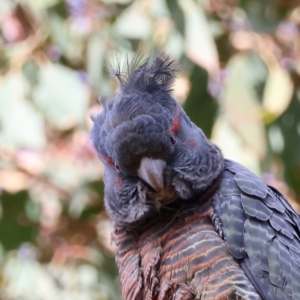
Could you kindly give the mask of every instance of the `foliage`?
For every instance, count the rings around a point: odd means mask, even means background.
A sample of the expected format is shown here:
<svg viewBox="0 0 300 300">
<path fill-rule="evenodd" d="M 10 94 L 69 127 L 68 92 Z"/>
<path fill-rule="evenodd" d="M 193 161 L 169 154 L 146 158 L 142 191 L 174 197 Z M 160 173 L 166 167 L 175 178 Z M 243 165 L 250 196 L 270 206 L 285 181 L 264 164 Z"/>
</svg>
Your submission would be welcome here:
<svg viewBox="0 0 300 300">
<path fill-rule="evenodd" d="M 109 67 L 138 52 L 148 54 L 166 51 L 182 66 L 174 87 L 174 95 L 197 125 L 221 148 L 225 156 L 241 162 L 285 194 L 297 209 L 300 196 L 300 46 L 299 42 L 300 8 L 298 1 L 243 0 L 239 1 L 196 0 L 20 0 L 0 0 L 0 186 L 2 190 L 0 229 L 0 299 L 119 299 L 119 285 L 110 238 L 111 224 L 104 211 L 103 198 L 102 167 L 92 147 L 89 137 L 91 123 L 89 116 L 102 110 L 96 97 L 115 93 L 116 81 L 109 76 Z"/>
</svg>

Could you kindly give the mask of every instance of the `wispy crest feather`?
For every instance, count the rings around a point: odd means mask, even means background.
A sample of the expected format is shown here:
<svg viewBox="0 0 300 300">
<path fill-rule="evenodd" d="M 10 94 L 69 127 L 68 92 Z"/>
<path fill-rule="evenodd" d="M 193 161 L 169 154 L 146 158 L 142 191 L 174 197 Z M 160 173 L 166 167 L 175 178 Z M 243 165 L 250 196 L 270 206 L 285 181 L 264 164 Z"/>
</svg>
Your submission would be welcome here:
<svg viewBox="0 0 300 300">
<path fill-rule="evenodd" d="M 154 93 L 157 91 L 163 91 L 167 92 L 171 91 L 173 82 L 174 82 L 178 68 L 175 63 L 170 56 L 163 54 L 150 58 L 145 59 L 144 61 L 141 55 L 135 56 L 132 60 L 126 59 L 125 64 L 122 72 L 121 69 L 120 63 L 118 63 L 117 67 L 113 69 L 113 76 L 117 77 L 120 87 L 121 92 L 126 92 L 134 90 L 142 92 Z"/>
</svg>

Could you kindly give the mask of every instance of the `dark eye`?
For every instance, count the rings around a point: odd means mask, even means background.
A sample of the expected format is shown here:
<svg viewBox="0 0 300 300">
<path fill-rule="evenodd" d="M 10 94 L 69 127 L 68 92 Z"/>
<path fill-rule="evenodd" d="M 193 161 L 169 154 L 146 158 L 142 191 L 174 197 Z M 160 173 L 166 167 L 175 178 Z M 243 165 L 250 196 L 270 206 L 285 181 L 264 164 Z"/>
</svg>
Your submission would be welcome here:
<svg viewBox="0 0 300 300">
<path fill-rule="evenodd" d="M 120 173 L 120 169 L 118 165 L 116 164 L 115 163 L 115 167 L 118 173 L 119 171 Z"/>
<path fill-rule="evenodd" d="M 172 136 L 170 136 L 170 141 L 172 145 L 175 145 L 176 143 L 176 139 Z"/>
</svg>

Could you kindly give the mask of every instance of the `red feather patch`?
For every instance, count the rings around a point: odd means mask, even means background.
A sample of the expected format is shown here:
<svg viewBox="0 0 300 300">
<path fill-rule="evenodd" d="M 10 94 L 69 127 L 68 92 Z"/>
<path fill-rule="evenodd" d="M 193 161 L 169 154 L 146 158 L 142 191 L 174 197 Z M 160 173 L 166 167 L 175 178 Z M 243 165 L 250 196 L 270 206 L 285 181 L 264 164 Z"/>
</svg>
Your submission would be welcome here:
<svg viewBox="0 0 300 300">
<path fill-rule="evenodd" d="M 197 145 L 198 144 L 196 140 L 187 140 L 187 144 L 192 148 L 195 148 Z"/>
<path fill-rule="evenodd" d="M 173 133 L 177 133 L 179 129 L 180 124 L 179 123 L 179 114 L 178 110 L 176 110 L 174 119 L 172 125 L 171 129 Z"/>
<path fill-rule="evenodd" d="M 114 165 L 114 163 L 112 159 L 110 157 L 106 156 L 102 156 L 103 160 L 109 164 L 112 165 Z"/>
<path fill-rule="evenodd" d="M 118 190 L 119 189 L 120 191 L 121 187 L 122 189 L 123 183 L 122 179 L 118 177 L 114 182 L 114 183 Z"/>
</svg>

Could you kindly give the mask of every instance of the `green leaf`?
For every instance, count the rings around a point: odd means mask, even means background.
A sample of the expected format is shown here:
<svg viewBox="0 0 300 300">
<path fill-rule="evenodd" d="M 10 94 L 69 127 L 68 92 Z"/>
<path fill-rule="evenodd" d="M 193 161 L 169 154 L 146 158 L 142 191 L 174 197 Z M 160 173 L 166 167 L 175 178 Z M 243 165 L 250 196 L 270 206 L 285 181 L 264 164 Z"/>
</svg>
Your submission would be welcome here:
<svg viewBox="0 0 300 300">
<path fill-rule="evenodd" d="M 179 0 L 179 4 L 182 9 L 184 13 L 185 21 L 185 50 L 186 54 L 192 61 L 201 66 L 205 68 L 209 73 L 213 73 L 219 69 L 219 65 L 217 49 L 206 17 L 203 10 L 200 5 L 198 5 L 192 0 Z"/>
<path fill-rule="evenodd" d="M 25 95 L 29 87 L 27 82 L 24 78 L 21 73 L 11 73 L 5 77 L 5 78 L 0 84 L 0 108 L 1 106 L 0 115 L 0 144 L 4 146 L 17 148 L 21 147 L 25 147 L 37 149 L 41 149 L 45 144 L 44 130 L 43 126 L 44 124 L 42 116 L 34 107 L 31 102 L 25 99 Z"/>
<path fill-rule="evenodd" d="M 99 34 L 95 35 L 94 35 L 88 40 L 87 49 L 87 72 L 91 81 L 97 92 L 98 93 L 100 93 L 101 84 L 103 80 L 104 57 L 105 52 L 106 48 L 105 45 L 105 41 L 103 40 L 103 36 Z"/>
<path fill-rule="evenodd" d="M 34 100 L 36 104 L 44 113 L 50 123 L 55 127 L 62 130 L 66 130 L 78 125 L 84 125 L 88 106 L 89 95 L 87 87 L 81 81 L 77 72 L 60 65 L 50 64 L 50 63 L 43 66 L 40 70 L 40 75 L 39 84 L 34 94 Z"/>
<path fill-rule="evenodd" d="M 300 146 L 300 89 L 293 96 L 291 101 L 286 111 L 274 122 L 270 126 L 269 133 L 271 129 L 271 132 L 270 138 L 272 138 L 272 129 L 274 132 L 274 128 L 277 128 L 277 139 L 270 140 L 271 146 L 272 151 L 274 156 L 278 156 L 280 153 L 280 157 L 283 161 L 285 166 L 284 171 L 285 178 L 287 182 L 297 194 L 299 200 L 300 192 L 300 184 L 299 186 L 300 178 L 300 150 L 299 152 Z"/>
<path fill-rule="evenodd" d="M 268 67 L 267 66 L 260 56 L 254 52 L 248 55 L 245 72 L 246 80 L 249 81 L 249 84 L 254 87 L 255 90 L 259 101 L 261 102 L 261 100 L 263 96 L 264 89 L 269 73 Z"/>
<path fill-rule="evenodd" d="M 183 48 L 184 42 L 182 35 L 176 30 L 174 30 L 169 35 L 165 45 L 165 51 L 174 59 L 179 60 L 182 55 L 182 54 L 184 51 L 184 46 Z"/>
<path fill-rule="evenodd" d="M 292 98 L 293 92 L 293 84 L 290 77 L 289 73 L 278 65 L 276 65 L 270 68 L 270 72 L 265 86 L 263 98 L 263 105 L 267 112 L 275 117 L 277 117 L 283 113 L 289 105 Z"/>
<path fill-rule="evenodd" d="M 121 5 L 125 5 L 128 4 L 134 0 L 102 0 L 102 2 L 110 4 L 111 3 L 116 3 Z"/>
<path fill-rule="evenodd" d="M 265 154 L 266 148 L 265 130 L 261 115 L 261 109 L 255 88 L 255 80 L 249 74 L 255 74 L 255 64 L 251 64 L 251 61 L 247 55 L 240 54 L 232 57 L 227 66 L 229 77 L 225 85 L 221 101 L 222 108 L 226 117 L 226 118 L 232 127 L 238 134 L 241 138 L 243 142 L 247 147 L 251 148 L 258 157 L 262 158 Z"/>
<path fill-rule="evenodd" d="M 184 35 L 184 15 L 179 5 L 177 0 L 166 0 L 166 3 L 174 21 L 176 25 L 176 27 L 181 34 Z"/>
<path fill-rule="evenodd" d="M 38 83 L 39 70 L 38 65 L 32 60 L 30 60 L 26 62 L 25 63 L 22 67 L 22 71 L 24 76 L 28 81 L 32 87 L 36 86 Z"/>
<path fill-rule="evenodd" d="M 100 196 L 103 197 L 104 193 L 104 182 L 102 180 L 99 180 L 95 181 L 91 181 L 89 182 L 89 186 L 90 190 L 91 190 L 96 193 Z"/>
<path fill-rule="evenodd" d="M 28 242 L 34 242 L 37 233 L 37 229 L 35 225 L 31 224 L 27 218 L 25 213 L 26 205 L 27 201 L 29 201 L 27 192 L 23 191 L 16 194 L 10 194 L 5 192 L 1 195 L 0 199 L 2 207 L 2 217 L 0 220 L 0 241 L 6 250 L 16 249 L 21 243 Z"/>
<path fill-rule="evenodd" d="M 59 0 L 22 0 L 22 2 L 25 2 L 29 4 L 32 8 L 36 9 L 40 9 L 44 10 L 52 6 L 53 6 L 59 2 Z"/>
<path fill-rule="evenodd" d="M 222 151 L 222 153 L 226 158 L 231 159 L 238 162 L 246 167 L 259 176 L 261 174 L 260 161 L 260 157 L 257 156 L 255 152 L 252 151 L 251 147 L 243 142 L 242 138 L 236 131 L 232 126 L 226 116 L 221 115 L 216 121 L 214 125 L 212 136 L 212 142 L 219 146 Z"/>
<path fill-rule="evenodd" d="M 61 51 L 64 56 L 73 64 L 80 62 L 82 60 L 83 52 L 83 46 L 84 48 L 83 40 L 77 34 L 71 32 L 71 28 L 67 26 L 69 24 L 65 20 L 56 13 L 51 13 L 49 17 L 49 26 L 51 37 L 53 41 L 58 47 Z"/>
<path fill-rule="evenodd" d="M 208 79 L 208 74 L 206 70 L 196 65 L 194 65 L 190 78 L 191 86 L 188 96 L 183 106 L 183 107 L 188 115 L 195 124 L 202 129 L 207 136 L 210 137 L 212 129 L 215 119 L 215 115 L 217 111 L 217 104 L 207 91 Z"/>
<path fill-rule="evenodd" d="M 25 206 L 25 210 L 27 217 L 31 220 L 35 222 L 39 222 L 40 218 L 40 214 L 41 214 L 40 208 L 38 204 L 29 199 L 27 199 Z"/>
<path fill-rule="evenodd" d="M 242 0 L 240 6 L 244 9 L 251 24 L 252 31 L 260 32 L 273 33 L 275 30 L 281 18 L 279 9 L 275 9 L 274 0 Z M 284 2 L 281 3 L 284 4 Z"/>
<path fill-rule="evenodd" d="M 152 28 L 150 20 L 143 10 L 141 5 L 140 7 L 135 3 L 134 3 L 124 11 L 118 18 L 114 26 L 114 29 L 116 33 L 128 38 L 135 39 L 146 39 L 151 37 L 152 32 Z"/>
</svg>

